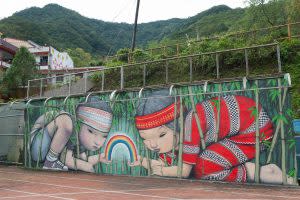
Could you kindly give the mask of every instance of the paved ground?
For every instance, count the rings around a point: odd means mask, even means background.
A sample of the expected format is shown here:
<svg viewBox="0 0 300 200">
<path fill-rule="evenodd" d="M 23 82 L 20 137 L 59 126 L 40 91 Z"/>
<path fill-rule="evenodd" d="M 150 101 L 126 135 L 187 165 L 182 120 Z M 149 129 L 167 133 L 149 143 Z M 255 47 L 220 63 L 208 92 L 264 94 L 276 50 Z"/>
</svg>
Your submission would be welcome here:
<svg viewBox="0 0 300 200">
<path fill-rule="evenodd" d="M 85 199 L 117 199 L 121 200 L 134 199 L 141 199 L 145 200 L 152 199 L 260 199 L 264 200 L 271 199 L 294 199 L 300 199 L 300 187 L 267 186 L 259 185 L 215 183 L 199 181 L 168 179 L 140 177 L 110 176 L 95 175 L 79 172 L 74 173 L 68 172 L 58 172 L 40 171 L 26 170 L 19 167 L 9 166 L 0 166 L 0 200 L 5 199 L 12 199 L 33 200 L 37 199 L 48 200 L 60 199 L 64 200 Z"/>
</svg>

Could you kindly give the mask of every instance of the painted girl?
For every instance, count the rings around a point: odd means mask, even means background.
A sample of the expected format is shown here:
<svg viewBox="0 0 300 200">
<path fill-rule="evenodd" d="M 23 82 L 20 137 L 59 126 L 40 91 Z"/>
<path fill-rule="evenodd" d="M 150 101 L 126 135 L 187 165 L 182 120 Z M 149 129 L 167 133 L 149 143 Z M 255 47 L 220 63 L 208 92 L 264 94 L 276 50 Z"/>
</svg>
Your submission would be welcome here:
<svg viewBox="0 0 300 200">
<path fill-rule="evenodd" d="M 79 104 L 76 110 L 76 119 L 81 123 L 79 134 L 78 132 L 79 144 L 79 149 L 78 150 L 76 143 L 73 143 L 70 139 L 74 131 L 74 119 L 69 113 L 62 111 L 59 114 L 55 115 L 51 112 L 46 113 L 37 119 L 31 131 L 31 156 L 34 161 L 39 161 L 44 162 L 43 169 L 62 170 L 68 170 L 68 168 L 82 170 L 88 172 L 94 172 L 94 165 L 100 162 L 107 162 L 103 154 L 99 155 L 87 156 L 86 150 L 93 151 L 97 151 L 103 146 L 111 126 L 112 120 L 112 111 L 110 107 L 106 102 L 102 101 L 97 97 L 93 95 L 85 104 Z M 66 156 L 61 156 L 61 154 L 65 148 L 66 152 Z M 73 156 L 79 150 L 79 155 L 78 157 Z"/>
<path fill-rule="evenodd" d="M 183 177 L 189 177 L 192 171 L 195 178 L 200 179 L 229 181 L 234 182 L 239 182 L 254 181 L 255 168 L 254 163 L 248 162 L 255 158 L 255 132 L 256 134 L 255 119 L 251 110 L 255 107 L 255 103 L 252 99 L 242 96 L 225 96 L 220 98 L 220 115 L 218 113 L 216 102 L 216 98 L 205 101 L 196 105 L 197 112 L 195 114 L 191 110 L 187 115 L 185 121 L 182 161 L 183 159 L 182 174 Z M 175 155 L 172 155 L 172 147 L 174 143 L 177 151 L 179 147 L 179 142 L 178 125 L 174 123 L 174 119 L 179 117 L 180 110 L 179 101 L 175 105 L 174 98 L 168 96 L 168 91 L 153 92 L 151 97 L 143 101 L 139 107 L 136 118 L 136 126 L 139 131 L 140 136 L 144 139 L 144 143 L 147 148 L 160 154 L 160 160 L 151 160 L 151 165 L 152 173 L 156 175 L 163 176 L 177 177 L 177 173 L 178 167 L 170 165 Z M 264 112 L 263 108 L 259 105 L 259 126 L 260 142 L 270 140 L 273 135 L 273 127 L 268 115 Z M 282 183 L 282 174 L 280 169 L 274 164 L 261 166 L 260 181 L 267 183 Z M 200 129 L 202 131 L 206 148 L 202 149 L 201 144 Z M 147 168 L 147 163 L 145 157 L 140 163 Z M 218 116 L 220 116 L 220 121 L 219 132 L 217 126 Z M 166 167 L 163 161 L 167 161 L 168 165 Z M 177 130 L 174 137 L 173 129 Z M 175 114 L 175 106 L 177 111 Z M 198 125 L 196 120 L 199 120 Z"/>
</svg>

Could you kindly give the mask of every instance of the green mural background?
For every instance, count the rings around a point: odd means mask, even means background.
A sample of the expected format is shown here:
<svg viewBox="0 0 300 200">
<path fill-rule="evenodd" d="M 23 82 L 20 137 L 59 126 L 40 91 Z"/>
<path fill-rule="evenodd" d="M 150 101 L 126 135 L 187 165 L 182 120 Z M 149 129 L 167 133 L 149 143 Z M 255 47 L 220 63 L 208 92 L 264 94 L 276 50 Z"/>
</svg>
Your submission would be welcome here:
<svg viewBox="0 0 300 200">
<path fill-rule="evenodd" d="M 193 109 L 196 104 L 215 97 L 217 98 L 228 95 L 239 95 L 249 97 L 255 101 L 256 97 L 272 121 L 274 128 L 274 136 L 272 140 L 262 142 L 266 148 L 264 151 L 260 151 L 259 161 L 254 159 L 250 161 L 260 167 L 272 163 L 279 167 L 282 171 L 283 182 L 290 179 L 294 179 L 297 167 L 295 161 L 295 142 L 291 125 L 291 117 L 292 115 L 290 95 L 288 91 L 289 82 L 283 76 L 264 79 L 243 80 L 202 83 L 191 85 L 178 85 L 166 88 L 155 88 L 132 91 L 117 91 L 112 97 L 111 92 L 104 92 L 91 94 L 90 97 L 96 97 L 110 105 L 113 116 L 110 130 L 102 147 L 95 151 L 86 150 L 85 155 L 89 156 L 105 154 L 108 143 L 114 136 L 123 136 L 127 141 L 131 140 L 133 144 L 130 147 L 124 140 L 120 139 L 114 143 L 119 145 L 113 152 L 112 159 L 108 162 L 99 162 L 93 165 L 94 172 L 98 174 L 110 174 L 140 176 L 151 176 L 153 173 L 149 167 L 147 168 L 140 166 L 131 166 L 131 162 L 139 162 L 139 157 L 146 158 L 149 163 L 151 159 L 159 160 L 159 154 L 148 149 L 144 144 L 143 140 L 140 136 L 135 124 L 135 117 L 137 113 L 137 108 L 141 100 L 149 98 L 153 91 L 165 90 L 169 90 L 174 99 L 181 99 L 181 101 L 188 111 Z M 44 164 L 41 158 L 36 161 L 32 160 L 31 149 L 31 135 L 32 129 L 38 117 L 46 113 L 51 113 L 46 121 L 55 118 L 62 110 L 71 116 L 73 129 L 70 139 L 77 146 L 74 152 L 74 157 L 80 158 L 79 151 L 80 147 L 78 137 L 82 123 L 76 117 L 76 108 L 81 105 L 86 101 L 87 96 L 71 96 L 67 98 L 54 98 L 37 100 L 33 100 L 28 104 L 26 112 L 25 155 L 25 163 L 26 167 L 31 168 L 42 169 Z M 179 156 L 172 159 L 172 166 L 182 166 L 182 160 L 180 157 L 183 151 L 179 149 Z M 67 153 L 66 147 L 59 155 L 59 160 L 64 161 Z M 184 114 L 177 119 L 183 131 Z M 253 115 L 257 114 L 255 108 L 252 108 Z M 179 168 L 178 177 L 181 177 L 181 170 Z M 188 178 L 194 178 L 192 173 Z M 262 180 L 254 180 L 258 183 Z M 166 160 L 162 160 L 167 165 Z M 172 152 L 177 151 L 173 148 Z"/>
</svg>

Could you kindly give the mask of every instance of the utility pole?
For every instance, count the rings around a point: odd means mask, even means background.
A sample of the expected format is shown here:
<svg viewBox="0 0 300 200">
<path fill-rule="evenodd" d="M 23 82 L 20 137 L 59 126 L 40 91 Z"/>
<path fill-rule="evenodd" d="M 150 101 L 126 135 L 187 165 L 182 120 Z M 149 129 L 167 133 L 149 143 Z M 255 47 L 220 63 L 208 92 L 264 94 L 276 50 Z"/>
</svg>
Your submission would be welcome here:
<svg viewBox="0 0 300 200">
<path fill-rule="evenodd" d="M 137 0 L 137 3 L 135 17 L 134 28 L 132 40 L 132 45 L 131 52 L 133 52 L 135 48 L 135 42 L 136 38 L 137 26 L 138 17 L 139 9 L 140 0 Z"/>
</svg>

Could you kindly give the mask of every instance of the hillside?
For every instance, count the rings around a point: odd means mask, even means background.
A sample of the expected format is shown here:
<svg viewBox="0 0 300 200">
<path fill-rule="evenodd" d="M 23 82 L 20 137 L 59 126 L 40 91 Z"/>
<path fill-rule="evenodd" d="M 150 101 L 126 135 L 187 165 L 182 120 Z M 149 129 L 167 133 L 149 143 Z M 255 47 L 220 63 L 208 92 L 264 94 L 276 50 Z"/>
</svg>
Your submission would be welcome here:
<svg viewBox="0 0 300 200">
<path fill-rule="evenodd" d="M 41 44 L 50 44 L 59 49 L 74 48 L 79 47 L 93 54 L 99 54 L 106 55 L 109 50 L 113 52 L 121 48 L 129 47 L 131 43 L 132 31 L 132 24 L 104 22 L 100 20 L 90 19 L 82 16 L 78 13 L 55 4 L 49 4 L 42 8 L 33 7 L 19 12 L 11 16 L 0 21 L 0 31 L 4 33 L 7 37 L 14 37 L 26 40 L 29 39 Z M 173 19 L 139 24 L 138 28 L 137 43 L 138 47 L 146 47 L 149 41 L 160 41 L 166 38 L 176 38 L 184 36 L 187 33 L 195 33 L 196 28 L 202 36 L 226 31 L 234 24 L 229 22 L 234 21 L 242 16 L 245 10 L 241 9 L 232 9 L 226 6 L 216 6 L 193 17 L 185 19 Z M 211 21 L 221 19 L 229 19 L 227 22 L 222 21 L 212 24 Z"/>
</svg>

